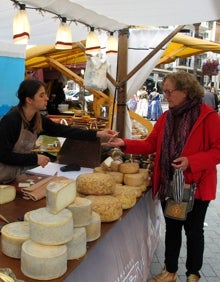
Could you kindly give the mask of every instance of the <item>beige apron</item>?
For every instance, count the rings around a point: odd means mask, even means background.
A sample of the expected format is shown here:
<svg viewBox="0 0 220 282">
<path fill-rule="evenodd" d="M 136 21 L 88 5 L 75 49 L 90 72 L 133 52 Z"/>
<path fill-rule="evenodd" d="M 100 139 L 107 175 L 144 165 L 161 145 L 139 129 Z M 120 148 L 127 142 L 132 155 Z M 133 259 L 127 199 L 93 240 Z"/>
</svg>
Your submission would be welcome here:
<svg viewBox="0 0 220 282">
<path fill-rule="evenodd" d="M 36 140 L 37 140 L 37 135 L 24 128 L 22 124 L 22 128 L 20 134 L 20 135 L 15 145 L 14 144 L 13 152 L 18 153 L 30 153 L 33 148 L 34 148 Z M 18 166 L 8 165 L 1 163 L 0 164 L 0 183 L 4 184 L 12 181 L 20 174 L 25 170 L 25 167 Z"/>
</svg>

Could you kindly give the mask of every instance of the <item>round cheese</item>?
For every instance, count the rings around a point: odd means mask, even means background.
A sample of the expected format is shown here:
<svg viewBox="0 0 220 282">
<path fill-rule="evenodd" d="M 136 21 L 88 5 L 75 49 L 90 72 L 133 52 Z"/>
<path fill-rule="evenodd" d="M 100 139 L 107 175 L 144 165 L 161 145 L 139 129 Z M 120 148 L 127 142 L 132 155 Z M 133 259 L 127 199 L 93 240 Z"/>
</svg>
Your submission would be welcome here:
<svg viewBox="0 0 220 282">
<path fill-rule="evenodd" d="M 123 212 L 122 206 L 120 201 L 114 197 L 109 195 L 99 196 L 93 196 L 91 195 L 86 197 L 92 201 L 92 210 L 99 214 L 101 218 L 101 222 L 111 222 L 116 220 L 120 218 Z"/>
<path fill-rule="evenodd" d="M 120 166 L 119 170 L 121 173 L 128 174 L 138 173 L 139 171 L 139 164 L 135 162 L 129 162 L 125 163 L 122 163 Z"/>
<path fill-rule="evenodd" d="M 66 245 L 67 245 L 67 259 L 69 260 L 76 259 L 80 258 L 86 254 L 87 248 L 86 232 L 85 227 L 81 227 L 79 228 L 74 228 L 73 237 Z"/>
<path fill-rule="evenodd" d="M 94 173 L 106 173 L 106 169 L 105 171 L 102 167 L 98 166 L 100 167 L 95 167 L 93 170 Z"/>
<path fill-rule="evenodd" d="M 42 280 L 48 280 L 57 278 L 61 276 L 66 272 L 67 268 L 67 249 L 66 245 L 54 246 L 48 246 L 42 245 L 32 241 L 33 240 L 29 240 L 24 242 L 22 246 L 21 255 L 21 270 L 24 275 L 33 279 Z"/>
<path fill-rule="evenodd" d="M 20 258 L 21 256 L 21 247 L 24 242 L 29 239 L 29 226 L 28 222 L 13 222 L 3 226 L 1 230 L 1 238 L 2 252 L 6 255 L 13 258 Z"/>
<path fill-rule="evenodd" d="M 115 180 L 109 175 L 105 173 L 85 173 L 80 175 L 76 178 L 76 182 L 77 192 L 87 195 L 108 195 L 113 193 L 115 189 Z"/>
<path fill-rule="evenodd" d="M 16 188 L 14 186 L 10 185 L 0 185 L 0 204 L 3 204 L 8 203 L 14 200 L 16 196 Z"/>
<path fill-rule="evenodd" d="M 67 209 L 71 211 L 73 219 L 74 225 L 74 227 L 82 227 L 87 225 L 90 223 L 92 216 L 92 203 L 90 199 L 80 197 L 76 197 L 75 201 L 68 206 Z"/>
<path fill-rule="evenodd" d="M 124 174 L 120 172 L 114 171 L 108 171 L 107 174 L 111 175 L 117 184 L 118 183 L 123 183 Z"/>
<path fill-rule="evenodd" d="M 92 212 L 92 217 L 91 221 L 89 225 L 85 226 L 86 232 L 87 243 L 95 240 L 99 238 L 101 234 L 101 218 L 99 214 L 93 211 Z"/>
<path fill-rule="evenodd" d="M 123 161 L 117 160 L 113 161 L 111 163 L 110 169 L 111 167 L 111 171 L 117 171 L 115 172 L 120 171 L 120 166 L 122 162 Z"/>
<path fill-rule="evenodd" d="M 142 187 L 138 186 L 123 185 L 119 185 L 122 186 L 120 187 L 127 190 L 134 191 L 136 195 L 137 199 L 138 198 L 142 196 Z"/>
<path fill-rule="evenodd" d="M 46 207 L 35 210 L 31 211 L 29 219 L 30 235 L 30 239 L 40 244 L 47 245 L 59 245 L 64 244 L 71 240 L 73 236 L 73 222 L 72 213 L 68 209 L 64 209 L 57 214 L 53 214 L 49 213 Z"/>
<path fill-rule="evenodd" d="M 132 207 L 136 204 L 136 195 L 135 191 L 129 190 L 123 188 L 123 185 L 120 186 L 122 187 L 118 186 L 117 186 L 114 194 L 113 195 L 121 202 L 123 210 L 124 209 L 128 209 Z"/>
<path fill-rule="evenodd" d="M 144 177 L 143 173 L 134 173 L 132 174 L 124 174 L 124 184 L 127 185 L 134 186 L 138 186 L 144 183 Z"/>
</svg>

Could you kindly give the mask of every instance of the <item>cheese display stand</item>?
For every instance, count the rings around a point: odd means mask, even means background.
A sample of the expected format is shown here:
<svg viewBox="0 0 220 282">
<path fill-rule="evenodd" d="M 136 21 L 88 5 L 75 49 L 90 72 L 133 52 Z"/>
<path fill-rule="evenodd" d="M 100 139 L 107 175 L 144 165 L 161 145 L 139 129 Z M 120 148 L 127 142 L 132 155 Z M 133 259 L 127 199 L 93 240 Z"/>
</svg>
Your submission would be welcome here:
<svg viewBox="0 0 220 282">
<path fill-rule="evenodd" d="M 95 282 L 109 282 L 132 281 L 146 281 L 149 271 L 152 258 L 159 238 L 160 230 L 161 213 L 160 202 L 152 200 L 151 190 L 147 190 L 138 200 L 132 208 L 124 210 L 120 219 L 112 222 L 101 223 L 101 235 L 97 240 L 87 241 L 87 251 L 84 256 L 78 259 L 72 259 L 67 261 L 67 269 L 63 275 L 58 278 L 52 279 L 40 279 L 40 280 L 73 282 L 71 281 L 82 282 L 88 281 Z M 0 205 L 0 213 L 10 222 L 22 221 L 24 216 L 30 211 L 43 208 L 46 204 L 46 198 L 36 201 L 23 199 L 21 194 L 17 193 L 16 197 L 13 201 Z M 17 278 L 26 282 L 39 281 L 39 279 L 34 279 L 27 276 L 21 271 L 21 260 L 17 258 L 9 257 L 2 252 L 2 247 L 0 244 L 0 269 L 5 268 L 10 268 Z M 0 220 L 1 227 L 6 223 Z M 33 176 L 27 175 L 28 179 Z"/>
</svg>

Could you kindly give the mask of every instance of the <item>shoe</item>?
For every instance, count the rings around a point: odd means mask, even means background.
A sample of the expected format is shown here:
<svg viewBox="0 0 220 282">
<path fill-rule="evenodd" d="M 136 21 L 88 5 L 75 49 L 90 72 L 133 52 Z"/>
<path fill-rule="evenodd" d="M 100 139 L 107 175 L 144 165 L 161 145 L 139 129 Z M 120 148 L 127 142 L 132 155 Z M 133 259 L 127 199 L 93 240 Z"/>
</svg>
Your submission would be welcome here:
<svg viewBox="0 0 220 282">
<path fill-rule="evenodd" d="M 148 282 L 175 282 L 177 278 L 177 274 L 175 273 L 171 273 L 169 272 L 165 269 L 163 269 L 161 273 L 149 279 Z"/>
<path fill-rule="evenodd" d="M 185 281 L 190 282 L 197 282 L 201 279 L 196 275 L 194 274 L 190 274 L 187 278 L 187 280 Z"/>
</svg>

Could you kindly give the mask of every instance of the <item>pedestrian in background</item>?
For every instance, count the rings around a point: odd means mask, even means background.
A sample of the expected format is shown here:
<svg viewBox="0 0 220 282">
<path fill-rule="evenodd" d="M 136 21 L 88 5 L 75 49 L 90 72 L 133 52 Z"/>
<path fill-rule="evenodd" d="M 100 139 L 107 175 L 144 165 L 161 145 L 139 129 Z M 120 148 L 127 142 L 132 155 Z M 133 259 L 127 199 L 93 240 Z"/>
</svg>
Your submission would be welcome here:
<svg viewBox="0 0 220 282">
<path fill-rule="evenodd" d="M 164 282 L 177 281 L 178 262 L 182 241 L 182 228 L 184 228 L 186 236 L 187 251 L 186 258 L 186 282 L 196 282 L 200 280 L 200 271 L 203 264 L 204 242 L 204 223 L 206 214 L 210 201 L 216 199 L 217 173 L 216 165 L 220 163 L 220 129 L 220 118 L 216 111 L 202 102 L 204 94 L 204 90 L 194 76 L 186 72 L 175 72 L 167 75 L 164 79 L 162 85 L 164 96 L 167 100 L 169 108 L 158 120 L 149 136 L 145 139 L 136 140 L 132 139 L 112 138 L 106 145 L 120 148 L 123 152 L 131 154 L 151 154 L 156 152 L 154 163 L 152 182 L 152 190 L 153 198 L 161 201 L 166 226 L 165 241 L 165 253 L 164 268 L 161 273 L 148 280 L 148 282 Z"/>
<path fill-rule="evenodd" d="M 214 95 L 211 91 L 211 88 L 207 86 L 206 88 L 205 86 L 205 93 L 203 98 L 203 102 L 208 105 L 212 107 L 214 109 L 216 109 L 216 104 Z"/>
</svg>

